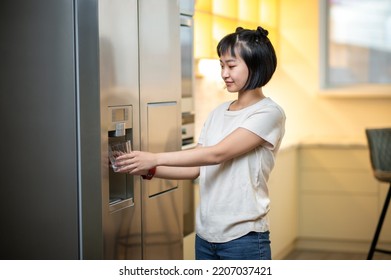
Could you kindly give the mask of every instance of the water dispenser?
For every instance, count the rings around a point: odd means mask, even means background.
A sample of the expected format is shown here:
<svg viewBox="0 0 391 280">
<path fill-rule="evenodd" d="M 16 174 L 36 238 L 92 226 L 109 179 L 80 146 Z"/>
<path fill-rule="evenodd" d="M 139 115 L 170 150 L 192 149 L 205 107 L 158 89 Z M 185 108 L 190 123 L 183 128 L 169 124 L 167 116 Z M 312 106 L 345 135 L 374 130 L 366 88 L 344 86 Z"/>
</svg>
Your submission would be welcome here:
<svg viewBox="0 0 391 280">
<path fill-rule="evenodd" d="M 133 176 L 128 174 L 114 172 L 110 165 L 109 168 L 109 208 L 111 213 L 134 205 L 134 189 Z M 128 140 L 132 141 L 132 106 L 111 106 L 108 108 L 109 112 L 109 118 L 108 141 L 109 145 L 115 142 L 122 142 Z"/>
</svg>

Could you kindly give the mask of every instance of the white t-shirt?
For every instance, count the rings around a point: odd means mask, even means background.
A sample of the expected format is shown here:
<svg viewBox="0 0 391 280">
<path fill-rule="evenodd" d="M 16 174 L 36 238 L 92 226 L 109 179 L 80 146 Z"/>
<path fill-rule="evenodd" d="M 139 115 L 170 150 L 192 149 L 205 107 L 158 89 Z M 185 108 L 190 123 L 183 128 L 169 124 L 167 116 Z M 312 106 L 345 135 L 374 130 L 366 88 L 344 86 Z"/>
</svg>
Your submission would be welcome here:
<svg viewBox="0 0 391 280">
<path fill-rule="evenodd" d="M 238 111 L 227 111 L 231 102 L 224 103 L 212 111 L 204 125 L 198 142 L 203 146 L 211 146 L 216 144 L 236 129 L 240 127 L 247 129 L 267 141 L 266 145 L 258 147 L 249 153 L 217 165 L 200 167 L 200 203 L 197 208 L 196 221 L 196 233 L 202 238 L 210 242 L 226 242 L 240 237 L 252 231 L 263 232 L 269 230 L 269 224 L 267 218 L 267 214 L 269 210 L 269 195 L 267 185 L 269 175 L 274 166 L 275 156 L 280 146 L 285 130 L 285 115 L 283 109 L 276 103 L 269 98 L 265 98 L 255 104 Z"/>
</svg>

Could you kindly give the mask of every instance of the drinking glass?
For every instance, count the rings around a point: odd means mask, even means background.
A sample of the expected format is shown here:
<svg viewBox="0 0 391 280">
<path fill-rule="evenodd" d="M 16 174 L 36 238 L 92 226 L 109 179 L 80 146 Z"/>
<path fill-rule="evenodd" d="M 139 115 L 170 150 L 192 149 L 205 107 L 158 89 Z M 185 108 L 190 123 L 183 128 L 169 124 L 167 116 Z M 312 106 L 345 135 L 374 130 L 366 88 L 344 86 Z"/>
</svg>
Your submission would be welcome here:
<svg viewBox="0 0 391 280">
<path fill-rule="evenodd" d="M 130 153 L 131 151 L 131 144 L 130 140 L 126 140 L 128 141 L 118 142 L 114 142 L 109 144 L 109 158 L 114 172 L 115 172 L 119 169 L 118 168 L 116 165 L 116 159 L 117 157 L 126 153 Z"/>
</svg>

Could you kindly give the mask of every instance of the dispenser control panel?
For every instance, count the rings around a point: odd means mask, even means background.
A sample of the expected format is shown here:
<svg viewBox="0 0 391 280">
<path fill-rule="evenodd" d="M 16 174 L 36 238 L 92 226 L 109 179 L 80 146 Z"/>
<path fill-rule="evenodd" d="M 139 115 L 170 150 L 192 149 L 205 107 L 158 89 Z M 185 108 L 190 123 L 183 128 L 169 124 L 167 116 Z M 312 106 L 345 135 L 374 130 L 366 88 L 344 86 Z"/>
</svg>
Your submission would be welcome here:
<svg viewBox="0 0 391 280">
<path fill-rule="evenodd" d="M 125 130 L 128 129 L 132 128 L 132 106 L 128 105 L 130 106 L 113 106 L 109 107 L 109 109 L 110 121 L 108 130 L 110 131 L 114 131 L 114 135 L 115 137 L 124 136 L 125 134 Z"/>
<path fill-rule="evenodd" d="M 127 120 L 128 120 L 128 116 L 129 116 L 128 112 L 128 108 L 124 107 L 117 108 L 115 107 L 110 107 L 111 109 L 112 114 L 111 115 L 112 122 L 123 122 Z"/>
</svg>

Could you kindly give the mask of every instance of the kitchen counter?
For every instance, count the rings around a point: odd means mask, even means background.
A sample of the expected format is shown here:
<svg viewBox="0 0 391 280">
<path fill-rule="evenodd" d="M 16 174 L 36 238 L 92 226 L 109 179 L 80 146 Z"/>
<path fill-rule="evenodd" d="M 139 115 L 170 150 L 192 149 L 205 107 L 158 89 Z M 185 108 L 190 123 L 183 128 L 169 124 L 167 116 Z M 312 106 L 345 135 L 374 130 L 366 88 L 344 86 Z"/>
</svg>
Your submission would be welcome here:
<svg viewBox="0 0 391 280">
<path fill-rule="evenodd" d="M 367 148 L 367 143 L 365 138 L 349 137 L 307 137 L 297 141 L 287 140 L 283 140 L 280 150 L 290 149 L 293 148 L 308 147 L 339 148 L 337 147 L 344 148 Z"/>
</svg>

